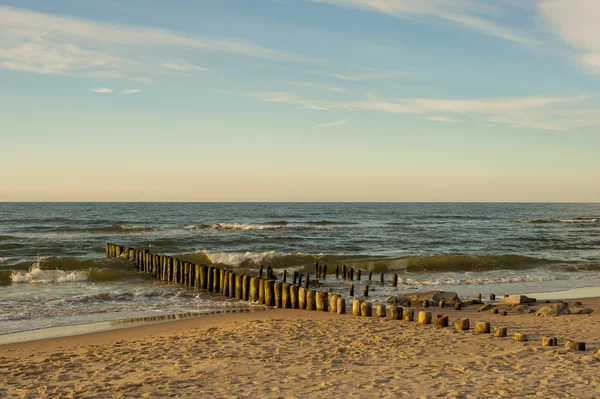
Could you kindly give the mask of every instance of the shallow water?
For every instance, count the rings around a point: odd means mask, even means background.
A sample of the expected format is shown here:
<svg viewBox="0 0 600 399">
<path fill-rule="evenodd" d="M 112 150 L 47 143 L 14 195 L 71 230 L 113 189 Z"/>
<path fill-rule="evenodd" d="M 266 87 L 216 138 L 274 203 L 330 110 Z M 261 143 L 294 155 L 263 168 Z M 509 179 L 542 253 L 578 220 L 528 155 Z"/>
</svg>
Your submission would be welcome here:
<svg viewBox="0 0 600 399">
<path fill-rule="evenodd" d="M 369 295 L 375 301 L 383 300 L 392 294 L 427 289 L 455 290 L 461 295 L 558 291 L 600 285 L 600 204 L 504 204 L 406 203 L 392 204 L 246 203 L 150 203 L 146 204 L 110 203 L 1 203 L 0 211 L 0 334 L 34 329 L 185 312 L 197 312 L 239 306 L 230 300 L 157 282 L 133 269 L 124 259 L 104 259 L 104 243 L 109 242 L 173 255 L 202 264 L 218 264 L 244 270 L 256 270 L 260 264 L 280 270 L 312 271 L 315 260 L 328 265 L 330 273 L 340 264 L 375 272 Z M 350 283 L 330 276 L 317 284 L 347 294 Z M 399 287 L 393 288 L 389 283 L 392 273 L 399 273 Z M 366 272 L 361 281 L 354 281 L 356 294 L 361 294 Z M 378 285 L 380 271 L 388 284 Z"/>
</svg>

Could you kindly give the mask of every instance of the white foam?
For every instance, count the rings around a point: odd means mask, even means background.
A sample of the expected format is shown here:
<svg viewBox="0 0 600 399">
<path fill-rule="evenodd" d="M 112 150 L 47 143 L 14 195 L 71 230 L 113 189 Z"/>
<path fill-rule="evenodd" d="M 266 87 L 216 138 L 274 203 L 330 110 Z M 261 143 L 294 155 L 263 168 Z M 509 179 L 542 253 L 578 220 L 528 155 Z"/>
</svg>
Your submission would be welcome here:
<svg viewBox="0 0 600 399">
<path fill-rule="evenodd" d="M 297 225 L 290 224 L 284 225 L 260 225 L 250 224 L 228 223 L 216 223 L 214 224 L 208 224 L 192 225 L 184 226 L 184 229 L 192 230 L 203 229 L 226 230 L 242 231 L 257 230 L 273 230 L 282 229 L 305 228 Z"/>
<path fill-rule="evenodd" d="M 10 257 L 0 257 L 0 263 L 3 263 L 11 259 Z"/>
<path fill-rule="evenodd" d="M 595 223 L 599 220 L 596 218 L 590 218 L 588 219 L 570 219 L 558 220 L 562 223 Z"/>
<path fill-rule="evenodd" d="M 235 266 L 239 266 L 243 261 L 251 261 L 257 264 L 265 260 L 270 259 L 276 256 L 284 256 L 288 254 L 277 253 L 276 251 L 258 252 L 232 253 L 218 252 L 212 253 L 206 250 L 197 251 L 203 254 L 213 263 L 217 263 Z"/>
<path fill-rule="evenodd" d="M 37 261 L 28 271 L 12 271 L 11 278 L 12 283 L 58 283 L 80 281 L 87 281 L 90 273 L 86 271 L 65 271 L 57 269 L 51 270 L 45 270 L 41 269 L 40 265 Z"/>
</svg>

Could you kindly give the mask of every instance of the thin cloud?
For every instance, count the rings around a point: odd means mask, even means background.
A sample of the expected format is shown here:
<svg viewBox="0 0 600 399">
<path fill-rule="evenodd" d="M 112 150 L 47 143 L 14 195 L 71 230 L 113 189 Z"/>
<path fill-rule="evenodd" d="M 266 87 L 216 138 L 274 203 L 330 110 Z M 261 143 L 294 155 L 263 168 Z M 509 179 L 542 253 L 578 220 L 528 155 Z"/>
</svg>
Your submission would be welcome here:
<svg viewBox="0 0 600 399">
<path fill-rule="evenodd" d="M 487 35 L 515 42 L 527 44 L 538 44 L 538 42 L 524 33 L 512 28 L 505 27 L 490 21 L 489 17 L 499 14 L 497 7 L 477 0 L 429 0 L 425 1 L 407 0 L 309 0 L 315 3 L 322 3 L 349 8 L 381 13 L 401 18 L 433 17 L 472 30 L 478 31 Z"/>
<path fill-rule="evenodd" d="M 338 121 L 333 122 L 318 124 L 313 127 L 316 128 L 324 128 L 338 126 L 343 125 L 347 123 L 348 122 L 344 120 L 340 120 Z"/>
<path fill-rule="evenodd" d="M 246 93 L 247 96 L 257 99 L 263 102 L 274 103 L 278 103 L 291 105 L 298 106 L 300 109 L 315 110 L 323 111 L 329 108 L 314 101 L 306 100 L 299 97 L 295 93 L 281 92 L 254 92 L 252 93 Z"/>
<path fill-rule="evenodd" d="M 450 118 L 442 116 L 430 116 L 426 118 L 431 121 L 449 123 L 462 123 L 463 121 L 459 119 L 454 118 Z"/>
<path fill-rule="evenodd" d="M 108 88 L 90 88 L 89 91 L 99 93 L 113 93 L 113 90 Z"/>
<path fill-rule="evenodd" d="M 141 92 L 143 90 L 137 89 L 125 89 L 127 90 L 123 90 L 122 93 L 124 95 L 136 94 Z"/>
<path fill-rule="evenodd" d="M 181 72 L 205 72 L 209 70 L 205 68 L 195 65 L 188 63 L 166 63 L 162 66 L 167 69 L 176 71 Z"/>
</svg>

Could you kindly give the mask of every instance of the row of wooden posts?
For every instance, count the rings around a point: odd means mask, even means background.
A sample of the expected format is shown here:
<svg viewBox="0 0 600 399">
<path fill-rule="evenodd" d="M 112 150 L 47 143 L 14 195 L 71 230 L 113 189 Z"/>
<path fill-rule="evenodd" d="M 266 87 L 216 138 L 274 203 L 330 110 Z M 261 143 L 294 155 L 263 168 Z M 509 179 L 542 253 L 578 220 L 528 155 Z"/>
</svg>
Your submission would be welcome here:
<svg viewBox="0 0 600 399">
<path fill-rule="evenodd" d="M 294 271 L 292 284 L 286 282 L 287 272 L 282 273 L 282 282 L 275 281 L 273 270 L 269 266 L 265 279 L 263 275 L 262 265 L 258 276 L 250 276 L 212 266 L 200 265 L 174 258 L 170 256 L 153 254 L 147 250 L 139 250 L 108 243 L 106 247 L 106 257 L 125 257 L 136 265 L 138 270 L 154 275 L 158 280 L 172 282 L 241 300 L 279 308 L 301 309 L 332 312 L 339 314 L 346 314 L 346 300 L 339 294 L 330 294 L 326 291 L 310 290 L 308 272 L 302 286 L 302 275 Z M 414 321 L 414 310 L 392 304 L 388 307 L 379 303 L 375 310 L 376 317 L 386 317 L 392 320 Z M 440 314 L 433 320 L 431 311 L 419 311 L 416 323 L 423 325 L 435 323 L 437 327 L 449 327 L 449 316 Z M 373 305 L 369 302 L 355 297 L 352 302 L 352 316 L 373 317 Z M 470 322 L 468 318 L 459 318 L 454 325 L 456 331 L 465 331 L 470 329 Z M 477 322 L 474 327 L 476 333 L 491 333 L 490 322 Z M 585 350 L 585 343 L 579 342 L 567 341 L 564 347 L 579 350 Z M 507 337 L 507 327 L 495 327 L 493 333 L 494 337 Z M 557 339 L 553 337 L 542 337 L 542 346 L 557 346 Z M 327 268 L 324 264 L 321 268 L 317 264 L 314 271 L 317 276 L 325 277 Z M 516 341 L 528 341 L 527 335 L 516 332 L 512 338 Z M 344 266 L 342 270 L 344 277 L 352 279 L 353 269 Z M 421 302 L 422 308 L 427 308 L 431 305 L 427 299 Z M 458 310 L 462 309 L 461 303 L 456 303 L 454 307 Z M 437 306 L 444 308 L 446 304 L 442 300 Z M 498 315 L 498 308 L 493 308 L 490 312 Z M 368 294 L 368 285 L 365 286 L 365 298 Z M 340 268 L 336 267 L 336 277 Z M 353 296 L 353 283 L 350 295 Z M 493 293 L 489 299 L 495 299 Z M 360 280 L 360 269 L 357 278 Z M 506 315 L 505 310 L 501 314 Z"/>
</svg>

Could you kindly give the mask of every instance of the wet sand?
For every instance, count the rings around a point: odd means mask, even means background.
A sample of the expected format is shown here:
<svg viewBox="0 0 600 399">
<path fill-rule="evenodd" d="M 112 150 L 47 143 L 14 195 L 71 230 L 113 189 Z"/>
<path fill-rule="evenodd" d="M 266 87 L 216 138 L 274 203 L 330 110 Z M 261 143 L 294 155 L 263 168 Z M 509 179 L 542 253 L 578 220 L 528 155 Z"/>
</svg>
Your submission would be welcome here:
<svg viewBox="0 0 600 399">
<path fill-rule="evenodd" d="M 282 310 L 210 316 L 67 337 L 19 343 L 0 346 L 0 398 L 119 398 L 132 397 L 155 398 L 171 397 L 192 398 L 208 397 L 229 398 L 407 398 L 554 397 L 592 398 L 600 396 L 600 355 L 595 353 L 600 346 L 600 298 L 579 299 L 585 306 L 595 310 L 593 314 L 541 318 L 531 314 L 513 314 L 503 316 L 477 311 L 478 305 L 471 306 L 463 310 L 429 308 L 434 315 L 441 313 L 450 315 L 451 327 L 442 329 L 432 326 L 384 319 L 343 316 L 322 312 Z M 508 338 L 501 338 L 469 332 L 456 332 L 451 326 L 458 317 L 469 317 L 473 326 L 478 321 L 489 321 L 493 327 L 508 327 Z M 587 351 L 579 352 L 563 349 L 566 339 L 587 342 Z M 541 336 L 557 336 L 559 347 L 541 347 Z M 512 342 L 514 332 L 526 333 L 530 340 L 523 343 Z M 537 309 L 546 304 L 539 303 L 531 307 Z"/>
</svg>

